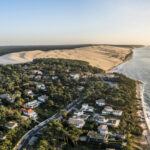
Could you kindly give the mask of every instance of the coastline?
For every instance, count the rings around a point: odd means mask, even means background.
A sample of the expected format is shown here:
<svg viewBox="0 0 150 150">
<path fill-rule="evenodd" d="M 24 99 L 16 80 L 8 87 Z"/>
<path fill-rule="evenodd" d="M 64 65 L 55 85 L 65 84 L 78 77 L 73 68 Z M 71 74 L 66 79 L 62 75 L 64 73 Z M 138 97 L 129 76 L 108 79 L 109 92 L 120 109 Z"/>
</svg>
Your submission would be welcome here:
<svg viewBox="0 0 150 150">
<path fill-rule="evenodd" d="M 137 114 L 141 119 L 144 122 L 140 124 L 142 125 L 141 126 L 143 130 L 143 133 L 142 134 L 140 143 L 143 145 L 147 145 L 148 148 L 150 148 L 149 145 L 150 147 L 150 127 L 149 120 L 147 115 L 146 108 L 144 100 L 144 83 L 142 81 L 138 81 L 137 79 L 136 84 L 136 89 L 137 99 L 139 103 L 139 107 L 138 114 Z"/>
<path fill-rule="evenodd" d="M 150 122 L 148 117 L 147 114 L 144 98 L 144 83 L 142 81 L 136 80 L 135 79 L 136 85 L 136 94 L 137 100 L 139 104 L 139 109 L 137 114 L 141 119 L 143 122 L 142 121 L 141 126 L 143 130 L 143 132 L 141 137 L 141 141 L 139 143 L 143 145 L 147 145 L 147 146 L 150 150 Z M 133 50 L 137 48 L 138 47 L 133 47 L 135 48 L 131 49 L 131 51 L 126 57 L 123 61 L 123 62 L 118 65 L 114 67 L 110 70 L 108 71 L 112 73 L 113 73 L 113 69 L 117 68 L 117 67 L 123 63 L 124 63 L 130 60 L 131 58 L 132 60 L 133 54 Z"/>
<path fill-rule="evenodd" d="M 126 55 L 124 59 L 123 58 L 122 62 L 117 65 L 113 66 L 113 67 L 106 71 L 106 73 L 112 73 L 113 72 L 113 68 L 114 69 L 120 65 L 130 60 L 131 58 L 132 60 L 133 54 L 133 50 L 137 47 L 132 48 L 130 49 L 130 53 Z"/>
</svg>

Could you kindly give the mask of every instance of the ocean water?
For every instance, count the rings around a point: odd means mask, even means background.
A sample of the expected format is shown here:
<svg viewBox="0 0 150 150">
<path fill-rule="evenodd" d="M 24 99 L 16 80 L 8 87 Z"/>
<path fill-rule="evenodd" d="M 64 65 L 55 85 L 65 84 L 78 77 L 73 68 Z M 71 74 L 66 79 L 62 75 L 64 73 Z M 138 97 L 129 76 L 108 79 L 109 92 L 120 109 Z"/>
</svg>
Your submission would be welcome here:
<svg viewBox="0 0 150 150">
<path fill-rule="evenodd" d="M 144 100 L 147 112 L 147 115 L 150 120 L 150 45 L 149 47 L 137 48 L 133 50 L 133 57 L 128 61 L 120 65 L 112 70 L 112 72 L 116 72 L 121 73 L 125 75 L 130 78 L 142 81 L 144 84 Z"/>
</svg>

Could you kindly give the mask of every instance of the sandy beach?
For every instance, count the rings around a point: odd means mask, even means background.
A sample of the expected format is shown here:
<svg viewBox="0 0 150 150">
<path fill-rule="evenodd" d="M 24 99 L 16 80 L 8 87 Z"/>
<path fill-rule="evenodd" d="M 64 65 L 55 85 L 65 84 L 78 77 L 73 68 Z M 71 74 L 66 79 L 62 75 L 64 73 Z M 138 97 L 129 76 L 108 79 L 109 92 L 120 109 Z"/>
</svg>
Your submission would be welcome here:
<svg viewBox="0 0 150 150">
<path fill-rule="evenodd" d="M 73 59 L 86 61 L 90 63 L 90 65 L 95 66 L 104 70 L 107 71 L 122 63 L 125 59 L 126 61 L 126 57 L 131 54 L 132 50 L 131 48 L 127 48 L 111 46 L 87 46 L 89 47 L 84 47 L 72 49 L 55 50 L 47 51 L 36 50 L 32 51 L 25 51 L 14 53 L 7 54 L 2 56 L 0 56 L 0 64 L 13 64 L 31 62 L 33 59 L 38 58 L 56 58 Z"/>
<path fill-rule="evenodd" d="M 144 91 L 143 84 L 141 81 L 137 81 L 137 97 L 139 100 L 140 108 L 137 115 L 143 119 L 143 123 L 142 121 L 141 126 L 143 130 L 143 132 L 140 142 L 142 145 L 146 145 L 149 146 L 150 142 L 150 126 L 149 121 L 146 110 L 144 99 L 144 94 L 143 96 Z"/>
</svg>

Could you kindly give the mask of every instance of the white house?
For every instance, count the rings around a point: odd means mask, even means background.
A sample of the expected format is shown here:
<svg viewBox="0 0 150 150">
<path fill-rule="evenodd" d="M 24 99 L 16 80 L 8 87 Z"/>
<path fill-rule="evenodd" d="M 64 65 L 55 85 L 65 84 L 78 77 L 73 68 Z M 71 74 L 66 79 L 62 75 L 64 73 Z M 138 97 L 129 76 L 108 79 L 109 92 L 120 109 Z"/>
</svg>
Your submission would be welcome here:
<svg viewBox="0 0 150 150">
<path fill-rule="evenodd" d="M 78 110 L 74 112 L 74 113 L 75 116 L 79 116 L 83 115 L 83 111 L 79 110 L 78 112 Z"/>
<path fill-rule="evenodd" d="M 33 70 L 34 73 L 40 75 L 44 74 L 41 72 L 43 71 L 38 70 Z"/>
<path fill-rule="evenodd" d="M 96 104 L 99 106 L 104 106 L 105 104 L 105 100 L 103 99 L 98 99 L 100 100 L 96 100 Z"/>
<path fill-rule="evenodd" d="M 123 112 L 124 111 L 118 110 L 114 110 L 112 114 L 116 116 L 121 116 Z"/>
<path fill-rule="evenodd" d="M 38 106 L 42 103 L 36 100 L 32 100 L 34 101 L 28 102 L 26 104 L 27 106 L 33 109 L 34 108 L 38 107 Z"/>
<path fill-rule="evenodd" d="M 58 76 L 52 76 L 52 80 L 54 80 L 58 79 Z"/>
<path fill-rule="evenodd" d="M 34 95 L 32 91 L 33 90 L 27 89 L 25 90 L 25 94 L 29 96 L 33 96 Z"/>
<path fill-rule="evenodd" d="M 113 112 L 113 108 L 109 106 L 105 106 L 104 110 L 109 112 Z"/>
<path fill-rule="evenodd" d="M 69 118 L 68 123 L 71 124 L 75 125 L 77 129 L 78 128 L 82 128 L 84 126 L 85 122 L 85 121 L 81 119 Z"/>
<path fill-rule="evenodd" d="M 79 78 L 79 74 L 77 74 L 71 73 L 70 76 L 75 79 L 78 80 Z"/>
<path fill-rule="evenodd" d="M 44 84 L 39 84 L 35 86 L 37 87 L 36 88 L 41 90 L 45 90 L 46 88 Z"/>
<path fill-rule="evenodd" d="M 41 75 L 37 75 L 36 74 L 35 79 L 41 79 L 43 77 Z"/>
<path fill-rule="evenodd" d="M 47 99 L 48 101 L 48 96 L 44 95 L 43 95 L 39 97 L 38 98 L 39 101 L 44 103 Z"/>
<path fill-rule="evenodd" d="M 82 103 L 82 108 L 80 109 L 84 110 L 87 110 L 89 106 L 87 105 L 89 104 L 84 103 L 83 105 Z"/>
<path fill-rule="evenodd" d="M 118 127 L 120 123 L 120 120 L 118 119 L 112 118 L 108 120 L 107 125 L 110 126 Z"/>
<path fill-rule="evenodd" d="M 39 115 L 35 112 L 29 114 L 30 119 L 35 120 L 37 120 L 38 116 Z"/>
<path fill-rule="evenodd" d="M 79 86 L 76 88 L 80 91 L 81 91 L 85 88 L 83 86 Z"/>
<path fill-rule="evenodd" d="M 94 116 L 94 120 L 99 123 L 102 124 L 106 124 L 108 120 L 109 119 L 107 119 L 103 116 L 98 115 L 100 114 L 95 114 Z"/>
<path fill-rule="evenodd" d="M 90 105 L 86 111 L 89 112 L 94 112 L 94 107 L 91 106 Z"/>
<path fill-rule="evenodd" d="M 13 121 L 9 121 L 6 126 L 6 128 L 11 129 L 13 129 L 18 126 L 18 123 Z"/>
<path fill-rule="evenodd" d="M 105 135 L 108 134 L 108 129 L 107 125 L 100 125 L 99 127 L 98 125 L 98 130 L 101 135 Z"/>
</svg>

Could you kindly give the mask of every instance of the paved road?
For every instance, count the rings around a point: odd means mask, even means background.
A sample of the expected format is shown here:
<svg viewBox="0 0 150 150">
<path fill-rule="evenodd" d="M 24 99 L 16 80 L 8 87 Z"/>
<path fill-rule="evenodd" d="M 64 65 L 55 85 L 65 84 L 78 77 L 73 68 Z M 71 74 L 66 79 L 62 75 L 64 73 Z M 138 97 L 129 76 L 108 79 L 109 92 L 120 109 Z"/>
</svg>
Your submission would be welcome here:
<svg viewBox="0 0 150 150">
<path fill-rule="evenodd" d="M 37 133 L 39 131 L 50 122 L 55 119 L 57 120 L 61 120 L 62 118 L 62 116 L 60 114 L 56 113 L 56 114 L 47 119 L 36 126 L 27 132 L 21 139 L 14 148 L 14 150 L 24 150 L 22 149 L 27 148 L 28 145 L 31 138 L 35 136 Z M 81 99 L 79 98 L 75 100 L 70 104 L 66 106 L 65 110 L 69 113 L 70 112 L 80 104 L 86 97 L 84 97 Z"/>
</svg>

